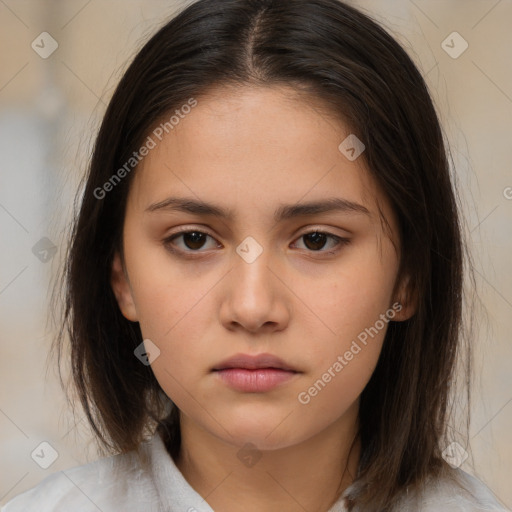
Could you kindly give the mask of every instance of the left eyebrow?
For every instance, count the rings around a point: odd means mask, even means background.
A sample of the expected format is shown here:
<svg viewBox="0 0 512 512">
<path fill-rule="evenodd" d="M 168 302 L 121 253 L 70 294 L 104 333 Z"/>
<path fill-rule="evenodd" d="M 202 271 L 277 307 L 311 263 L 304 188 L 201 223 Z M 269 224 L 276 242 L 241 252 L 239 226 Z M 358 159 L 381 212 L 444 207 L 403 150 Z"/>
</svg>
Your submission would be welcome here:
<svg viewBox="0 0 512 512">
<path fill-rule="evenodd" d="M 311 216 L 324 213 L 335 212 L 350 214 L 362 214 L 371 217 L 373 216 L 368 209 L 361 204 L 341 198 L 329 198 L 324 200 L 293 204 L 281 204 L 274 213 L 274 220 L 278 222 L 301 216 Z M 209 216 L 231 221 L 234 217 L 233 211 L 214 204 L 197 200 L 193 198 L 179 197 L 169 197 L 169 198 L 151 205 L 146 208 L 145 212 L 171 211 L 176 211 L 198 215 Z"/>
</svg>

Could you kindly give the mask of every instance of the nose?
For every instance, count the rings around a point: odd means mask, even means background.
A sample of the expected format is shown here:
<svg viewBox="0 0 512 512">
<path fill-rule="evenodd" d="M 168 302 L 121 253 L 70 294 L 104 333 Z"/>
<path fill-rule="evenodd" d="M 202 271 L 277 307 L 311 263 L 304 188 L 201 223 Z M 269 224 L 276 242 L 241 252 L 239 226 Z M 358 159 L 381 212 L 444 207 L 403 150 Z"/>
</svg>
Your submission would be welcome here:
<svg viewBox="0 0 512 512">
<path fill-rule="evenodd" d="M 229 330 L 241 329 L 254 333 L 261 331 L 270 332 L 285 329 L 289 322 L 291 311 L 291 292 L 282 279 L 283 271 L 267 249 L 254 259 L 241 257 L 238 253 L 234 253 L 232 270 L 227 274 L 222 284 L 222 302 L 220 312 L 221 323 Z"/>
</svg>

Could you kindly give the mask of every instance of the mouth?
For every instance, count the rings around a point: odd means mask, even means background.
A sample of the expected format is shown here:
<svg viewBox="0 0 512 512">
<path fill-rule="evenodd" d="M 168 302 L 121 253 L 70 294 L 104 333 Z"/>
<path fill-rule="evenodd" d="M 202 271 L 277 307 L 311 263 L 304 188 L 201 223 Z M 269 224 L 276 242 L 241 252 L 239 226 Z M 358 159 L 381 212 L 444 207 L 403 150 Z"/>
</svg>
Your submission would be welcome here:
<svg viewBox="0 0 512 512">
<path fill-rule="evenodd" d="M 238 354 L 220 363 L 212 369 L 215 371 L 238 368 L 239 369 L 253 370 L 266 369 L 275 369 L 298 373 L 298 370 L 289 365 L 279 358 L 270 354 L 261 354 L 254 356 L 243 354 Z"/>
<path fill-rule="evenodd" d="M 273 389 L 285 383 L 298 376 L 301 372 L 277 357 L 270 354 L 261 354 L 256 356 L 252 356 L 244 354 L 238 354 L 228 359 L 214 367 L 212 371 L 216 373 L 222 381 L 230 387 L 238 391 L 243 392 L 262 393 Z"/>
</svg>

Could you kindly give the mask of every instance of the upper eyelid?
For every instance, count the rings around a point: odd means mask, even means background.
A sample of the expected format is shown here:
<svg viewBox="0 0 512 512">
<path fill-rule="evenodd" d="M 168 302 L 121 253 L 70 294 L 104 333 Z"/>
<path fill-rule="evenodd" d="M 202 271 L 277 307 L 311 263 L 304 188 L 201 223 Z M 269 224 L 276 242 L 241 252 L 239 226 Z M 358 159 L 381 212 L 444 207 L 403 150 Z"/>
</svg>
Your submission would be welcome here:
<svg viewBox="0 0 512 512">
<path fill-rule="evenodd" d="M 300 232 L 295 235 L 297 237 L 303 236 L 310 233 L 314 232 L 318 232 L 323 233 L 327 235 L 339 238 L 346 238 L 346 236 L 338 234 L 333 233 L 327 228 L 322 227 L 318 226 L 311 226 Z M 205 234 L 213 238 L 218 241 L 215 236 L 204 227 L 197 228 L 191 227 L 185 227 L 165 237 L 167 239 L 173 238 L 179 235 L 188 233 L 193 232 L 197 232 Z"/>
<path fill-rule="evenodd" d="M 350 240 L 346 236 L 334 234 L 327 229 L 313 226 L 295 235 L 294 241 L 299 239 L 308 234 L 318 232 L 324 234 L 329 238 L 336 241 L 338 245 L 346 243 Z M 169 235 L 164 238 L 164 244 L 169 245 L 177 238 L 182 235 L 193 232 L 198 232 L 206 235 L 210 237 L 218 244 L 220 243 L 216 237 L 203 228 L 202 229 L 185 227 Z M 179 248 L 175 250 L 185 253 L 189 253 L 191 254 L 204 252 L 199 250 L 198 251 L 184 250 Z M 318 253 L 327 253 L 330 251 L 318 251 Z"/>
</svg>

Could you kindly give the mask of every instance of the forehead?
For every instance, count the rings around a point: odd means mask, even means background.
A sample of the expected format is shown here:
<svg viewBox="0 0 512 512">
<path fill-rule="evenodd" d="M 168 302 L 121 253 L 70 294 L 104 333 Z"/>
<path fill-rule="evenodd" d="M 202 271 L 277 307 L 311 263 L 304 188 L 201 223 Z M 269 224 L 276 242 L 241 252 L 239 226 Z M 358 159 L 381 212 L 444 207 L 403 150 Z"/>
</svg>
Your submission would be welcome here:
<svg viewBox="0 0 512 512">
<path fill-rule="evenodd" d="M 197 105 L 187 113 L 175 118 L 173 126 L 163 133 L 160 140 L 151 132 L 155 146 L 137 167 L 130 192 L 130 203 L 138 210 L 144 210 L 151 204 L 163 200 L 168 196 L 185 195 L 224 204 L 235 212 L 246 210 L 263 211 L 278 204 L 315 200 L 333 195 L 363 204 L 370 210 L 377 212 L 378 191 L 361 158 L 351 161 L 339 150 L 339 144 L 350 135 L 350 129 L 333 115 L 327 115 L 319 100 L 299 94 L 289 87 L 246 87 L 242 88 L 219 88 L 197 99 Z"/>
</svg>

